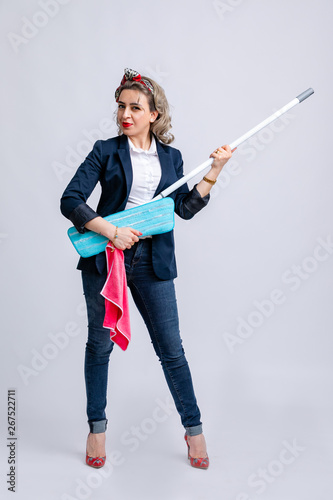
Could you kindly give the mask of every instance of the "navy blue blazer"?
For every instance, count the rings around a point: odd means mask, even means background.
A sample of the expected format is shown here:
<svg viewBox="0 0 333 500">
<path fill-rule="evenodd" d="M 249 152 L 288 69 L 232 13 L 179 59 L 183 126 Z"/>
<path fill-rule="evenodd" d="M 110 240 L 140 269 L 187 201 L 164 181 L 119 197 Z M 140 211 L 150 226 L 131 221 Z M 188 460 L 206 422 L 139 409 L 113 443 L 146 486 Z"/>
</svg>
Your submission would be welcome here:
<svg viewBox="0 0 333 500">
<path fill-rule="evenodd" d="M 85 160 L 80 166 L 66 188 L 61 199 L 61 213 L 69 219 L 80 233 L 86 232 L 85 224 L 97 216 L 106 216 L 124 210 L 128 199 L 133 179 L 132 167 L 127 136 L 123 135 L 105 140 L 98 140 Z M 177 276 L 177 271 L 174 250 L 174 236 L 172 231 L 152 237 L 152 261 L 154 271 L 157 277 L 163 280 L 172 279 Z M 154 196 L 158 194 L 183 176 L 183 163 L 180 151 L 172 147 L 162 144 L 155 136 L 157 151 L 161 166 L 161 179 Z M 190 192 L 186 183 L 168 196 L 173 197 L 175 204 L 175 211 L 182 219 L 190 219 L 209 202 L 210 194 L 202 198 L 195 185 Z M 77 269 L 102 273 L 106 267 L 106 258 L 104 252 L 90 258 L 80 258 Z M 86 202 L 98 182 L 101 184 L 101 195 L 95 212 Z"/>
</svg>

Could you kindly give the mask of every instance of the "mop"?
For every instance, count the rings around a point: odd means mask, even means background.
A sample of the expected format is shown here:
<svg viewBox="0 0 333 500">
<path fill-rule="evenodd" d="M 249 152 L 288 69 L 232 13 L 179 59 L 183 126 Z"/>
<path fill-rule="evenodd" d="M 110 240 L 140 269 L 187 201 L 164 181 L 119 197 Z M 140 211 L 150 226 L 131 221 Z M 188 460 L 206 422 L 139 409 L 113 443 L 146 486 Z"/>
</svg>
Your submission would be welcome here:
<svg viewBox="0 0 333 500">
<path fill-rule="evenodd" d="M 186 175 L 171 185 L 150 201 L 139 206 L 129 209 L 104 217 L 105 220 L 119 227 L 130 227 L 139 230 L 143 236 L 150 236 L 164 233 L 170 231 L 174 228 L 175 221 L 174 214 L 174 200 L 167 196 L 176 190 L 195 176 L 212 165 L 214 158 L 210 158 Z M 71 227 L 68 231 L 68 235 L 77 252 L 82 257 L 89 257 L 105 251 L 108 239 L 102 235 L 96 233 L 92 231 L 87 231 L 84 233 L 79 233 L 75 227 Z M 314 93 L 314 89 L 310 88 L 296 97 L 291 101 L 254 127 L 234 141 L 230 145 L 231 150 L 233 150 L 298 104 L 302 102 Z"/>
</svg>

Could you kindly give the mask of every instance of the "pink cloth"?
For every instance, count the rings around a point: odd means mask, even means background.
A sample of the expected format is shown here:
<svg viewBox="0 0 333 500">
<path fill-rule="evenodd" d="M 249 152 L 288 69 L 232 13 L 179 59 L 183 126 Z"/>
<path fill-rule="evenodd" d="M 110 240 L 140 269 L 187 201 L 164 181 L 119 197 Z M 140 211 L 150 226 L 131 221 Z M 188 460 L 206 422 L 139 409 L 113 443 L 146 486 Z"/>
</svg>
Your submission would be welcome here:
<svg viewBox="0 0 333 500">
<path fill-rule="evenodd" d="M 129 311 L 127 289 L 127 283 L 123 251 L 118 249 L 113 246 L 112 242 L 109 241 L 106 247 L 107 271 L 107 279 L 100 294 L 105 298 L 105 314 L 103 327 L 110 329 L 110 337 L 122 350 L 126 350 L 131 339 Z"/>
</svg>

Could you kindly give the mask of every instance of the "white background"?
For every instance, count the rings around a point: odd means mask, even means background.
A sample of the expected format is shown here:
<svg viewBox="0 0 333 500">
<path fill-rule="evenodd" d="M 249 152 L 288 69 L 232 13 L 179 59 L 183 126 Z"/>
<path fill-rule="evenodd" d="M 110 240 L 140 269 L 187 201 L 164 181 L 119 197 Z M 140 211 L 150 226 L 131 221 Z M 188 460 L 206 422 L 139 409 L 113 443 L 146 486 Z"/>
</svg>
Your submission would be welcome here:
<svg viewBox="0 0 333 500">
<path fill-rule="evenodd" d="M 326 499 L 332 497 L 332 276 L 333 266 L 332 191 L 331 130 L 332 98 L 332 4 L 327 0 L 297 0 L 153 1 L 5 0 L 1 2 L 1 129 L 2 151 L 0 248 L 1 258 L 1 387 L 0 416 L 1 438 L 0 463 L 1 497 L 13 498 L 8 490 L 7 389 L 17 389 L 16 499 L 54 499 L 181 500 Z M 83 370 L 86 322 L 77 256 L 65 233 L 71 224 L 59 212 L 59 201 L 64 188 L 97 139 L 116 136 L 114 92 L 127 66 L 157 80 L 164 87 L 172 109 L 175 146 L 182 151 L 186 173 L 204 161 L 217 146 L 230 142 L 311 86 L 316 93 L 292 111 L 272 129 L 256 137 L 256 142 L 239 149 L 213 189 L 210 203 L 191 221 L 176 220 L 176 250 L 179 275 L 176 282 L 182 336 L 193 377 L 212 466 L 205 472 L 193 469 L 187 464 L 182 425 L 174 408 L 160 406 L 170 395 L 142 320 L 131 302 L 132 342 L 126 353 L 115 347 L 109 373 L 107 455 L 110 463 L 98 473 L 83 463 L 87 432 Z M 238 332 L 241 321 L 249 325 L 243 339 Z M 141 428 L 140 438 L 133 439 L 133 425 Z M 98 189 L 89 202 L 95 208 Z M 257 309 L 266 303 L 266 317 Z M 280 296 L 280 304 L 273 304 L 271 298 Z"/>
</svg>

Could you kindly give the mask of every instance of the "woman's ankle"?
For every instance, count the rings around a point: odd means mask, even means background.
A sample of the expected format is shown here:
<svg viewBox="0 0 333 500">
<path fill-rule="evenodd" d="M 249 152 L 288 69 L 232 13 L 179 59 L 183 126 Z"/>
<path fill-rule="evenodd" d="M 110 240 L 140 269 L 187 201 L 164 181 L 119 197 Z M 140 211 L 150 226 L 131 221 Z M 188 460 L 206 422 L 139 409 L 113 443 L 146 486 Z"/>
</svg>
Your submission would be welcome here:
<svg viewBox="0 0 333 500">
<path fill-rule="evenodd" d="M 105 456 L 105 443 L 106 441 L 105 436 L 105 432 L 103 433 L 92 433 L 90 432 L 87 437 L 86 452 L 89 456 L 94 457 Z"/>
</svg>

